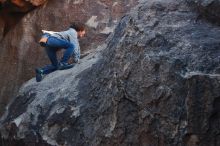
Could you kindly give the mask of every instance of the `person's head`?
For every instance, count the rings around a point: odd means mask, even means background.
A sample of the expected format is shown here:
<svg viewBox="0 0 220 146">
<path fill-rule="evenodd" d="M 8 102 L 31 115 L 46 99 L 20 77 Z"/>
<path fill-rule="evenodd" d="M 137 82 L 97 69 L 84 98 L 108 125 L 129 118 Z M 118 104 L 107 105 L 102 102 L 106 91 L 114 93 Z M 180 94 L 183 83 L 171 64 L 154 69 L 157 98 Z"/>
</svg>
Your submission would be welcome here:
<svg viewBox="0 0 220 146">
<path fill-rule="evenodd" d="M 70 27 L 71 28 L 75 29 L 77 32 L 78 37 L 82 38 L 83 37 L 84 37 L 86 32 L 85 29 L 85 25 L 79 22 L 75 22 L 71 24 Z"/>
</svg>

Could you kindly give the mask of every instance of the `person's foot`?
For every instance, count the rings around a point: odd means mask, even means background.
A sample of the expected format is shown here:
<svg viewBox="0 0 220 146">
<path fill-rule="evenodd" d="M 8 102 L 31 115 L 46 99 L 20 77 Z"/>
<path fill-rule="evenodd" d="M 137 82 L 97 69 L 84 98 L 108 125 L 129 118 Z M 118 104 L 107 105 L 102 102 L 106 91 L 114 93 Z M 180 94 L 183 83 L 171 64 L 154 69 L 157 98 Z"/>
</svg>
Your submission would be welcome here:
<svg viewBox="0 0 220 146">
<path fill-rule="evenodd" d="M 36 70 L 35 68 L 36 78 L 37 83 L 38 82 L 42 81 L 44 75 L 43 74 L 43 70 L 38 68 Z"/>
<path fill-rule="evenodd" d="M 72 68 L 74 65 L 75 64 L 70 64 L 62 62 L 61 61 L 58 67 L 59 70 L 63 70 Z"/>
</svg>

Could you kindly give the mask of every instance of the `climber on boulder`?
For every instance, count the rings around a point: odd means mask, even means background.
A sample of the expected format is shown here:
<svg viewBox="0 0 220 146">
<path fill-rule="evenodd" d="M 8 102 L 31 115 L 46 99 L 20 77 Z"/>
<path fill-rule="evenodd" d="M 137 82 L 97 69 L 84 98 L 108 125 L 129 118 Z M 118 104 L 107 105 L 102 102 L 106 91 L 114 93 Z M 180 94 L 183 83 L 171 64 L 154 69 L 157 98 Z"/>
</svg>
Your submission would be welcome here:
<svg viewBox="0 0 220 146">
<path fill-rule="evenodd" d="M 45 47 L 45 50 L 51 62 L 51 64 L 43 67 L 41 68 L 37 68 L 35 69 L 36 75 L 36 81 L 39 82 L 42 80 L 45 75 L 50 73 L 56 70 L 62 70 L 71 68 L 75 65 L 73 64 L 69 64 L 68 61 L 72 55 L 73 59 L 73 60 L 76 64 L 79 61 L 80 57 L 80 48 L 78 38 L 81 38 L 85 36 L 85 25 L 81 23 L 74 23 L 72 24 L 71 24 L 69 29 L 65 31 L 58 32 L 42 30 L 43 34 L 39 42 L 42 47 Z M 59 49 L 61 49 L 65 49 L 63 56 L 59 62 L 56 54 Z"/>
</svg>

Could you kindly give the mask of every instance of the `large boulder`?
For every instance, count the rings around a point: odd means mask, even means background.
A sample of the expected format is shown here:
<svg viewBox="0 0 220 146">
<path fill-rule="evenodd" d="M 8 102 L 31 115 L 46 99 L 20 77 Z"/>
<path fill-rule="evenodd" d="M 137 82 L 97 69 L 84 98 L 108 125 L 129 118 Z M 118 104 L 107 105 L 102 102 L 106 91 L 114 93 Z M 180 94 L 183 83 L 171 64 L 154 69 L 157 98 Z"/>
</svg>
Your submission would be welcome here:
<svg viewBox="0 0 220 146">
<path fill-rule="evenodd" d="M 57 71 L 47 76 L 42 82 L 38 83 L 33 79 L 23 85 L 14 101 L 10 104 L 7 111 L 1 119 L 1 134 L 5 141 L 21 142 L 25 145 L 35 144 L 39 146 L 47 144 L 52 145 L 79 146 L 129 146 L 182 146 L 213 146 L 220 145 L 220 129 L 219 125 L 220 115 L 220 65 L 219 61 L 220 51 L 220 27 L 203 21 L 196 21 L 199 15 L 190 9 L 185 0 L 141 0 L 139 5 L 128 14 L 123 17 L 113 33 L 103 45 L 90 52 L 74 68 L 64 71 Z"/>
<path fill-rule="evenodd" d="M 78 21 L 86 23 L 88 27 L 87 31 L 86 38 L 80 42 L 82 51 L 87 50 L 94 48 L 99 44 L 103 42 L 112 31 L 122 15 L 138 2 L 135 0 L 130 0 L 129 2 L 126 0 L 120 0 L 114 1 L 108 0 L 96 1 L 86 0 L 82 1 L 78 0 L 67 1 L 55 0 L 51 0 L 27 14 L 22 18 L 16 26 L 8 32 L 0 43 L 0 65 L 1 69 L 0 76 L 1 81 L 0 86 L 0 116 L 5 107 L 8 102 L 15 94 L 18 90 L 22 83 L 28 80 L 34 76 L 34 68 L 50 63 L 45 53 L 43 47 L 42 49 L 38 43 L 38 41 L 42 33 L 41 30 L 43 29 L 56 31 L 60 31 L 64 30 L 68 28 L 71 22 Z"/>
</svg>

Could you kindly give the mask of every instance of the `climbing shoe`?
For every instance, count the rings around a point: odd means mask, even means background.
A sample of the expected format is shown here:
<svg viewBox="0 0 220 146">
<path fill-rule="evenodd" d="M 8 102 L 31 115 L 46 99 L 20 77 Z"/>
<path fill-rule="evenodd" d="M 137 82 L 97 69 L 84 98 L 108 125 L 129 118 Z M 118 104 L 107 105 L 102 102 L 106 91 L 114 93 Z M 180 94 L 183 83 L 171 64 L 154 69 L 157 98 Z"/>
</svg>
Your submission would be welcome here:
<svg viewBox="0 0 220 146">
<path fill-rule="evenodd" d="M 58 68 L 59 70 L 63 70 L 72 68 L 74 65 L 75 64 L 70 64 L 62 62 L 60 62 Z"/>
<path fill-rule="evenodd" d="M 38 68 L 36 70 L 35 68 L 36 78 L 37 83 L 38 82 L 42 81 L 43 77 L 44 77 L 43 70 Z"/>
</svg>

